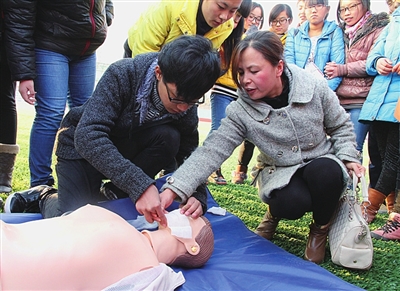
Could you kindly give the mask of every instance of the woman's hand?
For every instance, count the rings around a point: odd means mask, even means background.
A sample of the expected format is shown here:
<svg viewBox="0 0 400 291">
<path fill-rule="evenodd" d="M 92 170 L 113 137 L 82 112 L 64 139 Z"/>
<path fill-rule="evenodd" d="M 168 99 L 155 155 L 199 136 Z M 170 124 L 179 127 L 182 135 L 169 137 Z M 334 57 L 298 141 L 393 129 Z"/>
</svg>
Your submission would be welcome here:
<svg viewBox="0 0 400 291">
<path fill-rule="evenodd" d="M 199 200 L 198 200 L 194 197 L 190 197 L 186 203 L 187 204 L 181 204 L 180 206 L 181 210 L 181 214 L 183 214 L 187 216 L 191 216 L 193 218 L 197 218 L 203 215 L 203 211 L 202 206 Z"/>
<path fill-rule="evenodd" d="M 352 177 L 353 174 L 360 178 L 363 173 L 365 176 L 365 167 L 360 164 L 361 163 L 349 162 L 344 162 L 345 165 L 348 170 L 349 175 Z"/>
<path fill-rule="evenodd" d="M 392 62 L 390 59 L 386 58 L 379 58 L 376 64 L 376 68 L 377 72 L 381 75 L 387 75 L 392 72 L 393 69 Z"/>
<path fill-rule="evenodd" d="M 32 80 L 21 80 L 19 84 L 19 91 L 22 97 L 28 104 L 33 105 L 34 105 L 36 101 L 35 96 L 36 93 L 34 89 L 34 81 Z"/>
</svg>

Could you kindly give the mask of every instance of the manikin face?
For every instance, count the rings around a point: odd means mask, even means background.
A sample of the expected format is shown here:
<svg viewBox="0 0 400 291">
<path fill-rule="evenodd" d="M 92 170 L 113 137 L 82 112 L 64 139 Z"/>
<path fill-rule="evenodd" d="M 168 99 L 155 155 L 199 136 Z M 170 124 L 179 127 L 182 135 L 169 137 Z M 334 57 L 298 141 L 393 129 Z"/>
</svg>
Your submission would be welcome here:
<svg viewBox="0 0 400 291">
<path fill-rule="evenodd" d="M 287 32 L 292 21 L 293 20 L 289 18 L 286 12 L 287 11 L 282 11 L 270 24 L 271 29 L 270 30 L 275 33 L 279 35 L 283 34 Z"/>
<path fill-rule="evenodd" d="M 298 17 L 301 25 L 304 21 L 308 20 L 307 19 L 305 13 L 305 1 L 298 1 L 297 7 L 298 11 Z"/>
<path fill-rule="evenodd" d="M 201 8 L 205 19 L 208 25 L 214 28 L 222 24 L 228 20 L 233 17 L 237 10 L 240 6 L 243 0 L 204 0 Z"/>
<path fill-rule="evenodd" d="M 323 24 L 324 21 L 329 12 L 330 7 L 322 4 L 310 4 L 309 2 L 305 2 L 305 11 L 306 17 L 310 24 L 315 26 Z"/>
<path fill-rule="evenodd" d="M 281 60 L 275 67 L 263 57 L 263 55 L 252 47 L 248 47 L 241 53 L 238 66 L 239 80 L 242 87 L 248 94 L 252 100 L 257 100 L 266 97 L 272 98 L 281 94 L 283 89 L 281 78 L 283 71 L 283 61 Z"/>
<path fill-rule="evenodd" d="M 362 3 L 358 0 L 343 0 L 341 1 L 340 2 L 340 17 L 348 26 L 352 26 L 357 23 L 366 12 L 366 10 L 362 5 Z"/>
<path fill-rule="evenodd" d="M 176 258 L 185 254 L 188 252 L 194 256 L 200 253 L 200 247 L 195 239 L 206 224 L 204 220 L 201 218 L 194 219 L 190 217 L 184 217 L 189 221 L 192 233 L 192 238 L 183 238 L 177 237 L 171 234 L 171 230 L 169 227 L 165 227 L 159 226 L 159 229 L 157 231 L 151 232 L 145 230 L 141 232 L 148 235 L 151 241 L 154 250 L 159 261 L 163 263 L 169 264 L 175 260 Z"/>
<path fill-rule="evenodd" d="M 263 19 L 262 10 L 258 7 L 257 7 L 251 11 L 249 15 L 246 19 L 244 25 L 245 30 L 248 30 L 252 25 L 256 25 L 258 29 L 261 23 L 262 17 Z"/>
</svg>

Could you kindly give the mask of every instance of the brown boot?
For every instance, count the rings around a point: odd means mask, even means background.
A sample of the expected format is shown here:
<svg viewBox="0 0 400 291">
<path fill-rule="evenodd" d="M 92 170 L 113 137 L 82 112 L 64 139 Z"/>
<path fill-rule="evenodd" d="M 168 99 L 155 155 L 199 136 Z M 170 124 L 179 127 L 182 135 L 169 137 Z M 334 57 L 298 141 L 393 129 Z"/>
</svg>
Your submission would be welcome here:
<svg viewBox="0 0 400 291">
<path fill-rule="evenodd" d="M 280 220 L 280 218 L 273 217 L 268 210 L 265 214 L 261 222 L 257 228 L 256 227 L 255 233 L 263 237 L 268 240 L 272 239 L 275 232 L 278 224 Z"/>
<path fill-rule="evenodd" d="M 398 213 L 400 214 L 400 191 L 397 191 L 397 195 L 394 196 L 396 196 L 395 199 L 393 210 L 393 212 Z"/>
<path fill-rule="evenodd" d="M 388 214 L 391 214 L 389 213 L 393 212 L 395 200 L 395 192 L 393 191 L 386 197 L 385 202 Z"/>
<path fill-rule="evenodd" d="M 232 182 L 232 183 L 237 184 L 243 184 L 244 182 L 247 178 L 247 166 L 239 165 L 237 165 L 236 170 L 232 172 L 232 177 L 233 175 Z"/>
<path fill-rule="evenodd" d="M 310 226 L 309 236 L 305 252 L 304 259 L 313 262 L 317 264 L 321 264 L 324 260 L 325 256 L 325 251 L 330 223 L 322 226 L 317 225 L 314 221 Z"/>
<path fill-rule="evenodd" d="M 386 198 L 386 196 L 380 192 L 372 188 L 368 188 L 368 195 L 369 203 L 365 203 L 365 202 L 361 205 L 361 209 L 364 216 L 365 218 L 365 209 L 366 211 L 366 219 L 367 223 L 370 223 L 375 219 L 376 215 L 382 204 Z"/>
</svg>

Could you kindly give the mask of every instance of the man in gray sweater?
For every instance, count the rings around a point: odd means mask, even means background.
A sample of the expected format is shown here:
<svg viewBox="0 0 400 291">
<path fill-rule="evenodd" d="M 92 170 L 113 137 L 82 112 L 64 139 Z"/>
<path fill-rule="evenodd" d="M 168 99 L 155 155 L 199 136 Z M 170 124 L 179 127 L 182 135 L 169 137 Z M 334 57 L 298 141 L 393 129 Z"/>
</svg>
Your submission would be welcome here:
<svg viewBox="0 0 400 291">
<path fill-rule="evenodd" d="M 220 64 L 218 55 L 212 48 L 210 41 L 200 36 L 182 36 L 163 47 L 159 53 L 150 53 L 138 55 L 134 58 L 122 59 L 110 65 L 100 80 L 92 96 L 83 106 L 72 109 L 64 118 L 59 131 L 56 153 L 57 157 L 56 169 L 58 180 L 58 192 L 50 195 L 39 195 L 41 210 L 44 217 L 50 217 L 74 210 L 88 203 L 95 203 L 106 198 L 99 192 L 104 179 L 111 180 L 112 186 L 107 193 L 115 194 L 115 198 L 130 197 L 138 210 L 150 222 L 157 221 L 166 226 L 166 220 L 154 179 L 155 175 L 168 164 L 175 160 L 179 166 L 199 144 L 197 105 L 204 102 L 204 95 L 213 85 L 220 75 Z M 183 212 L 197 218 L 206 211 L 206 193 L 204 184 L 198 188 L 192 200 L 186 202 Z M 22 194 L 13 193 L 7 201 L 9 211 L 23 207 L 29 201 L 37 200 L 36 197 L 26 197 Z M 30 191 L 36 193 L 41 191 Z"/>
</svg>

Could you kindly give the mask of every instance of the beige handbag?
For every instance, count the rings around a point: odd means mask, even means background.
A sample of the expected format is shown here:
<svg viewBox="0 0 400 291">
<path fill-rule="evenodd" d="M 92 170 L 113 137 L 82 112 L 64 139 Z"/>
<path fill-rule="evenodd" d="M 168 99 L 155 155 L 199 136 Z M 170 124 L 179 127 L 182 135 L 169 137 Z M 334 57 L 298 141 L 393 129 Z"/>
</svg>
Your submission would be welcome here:
<svg viewBox="0 0 400 291">
<path fill-rule="evenodd" d="M 399 122 L 400 120 L 400 96 L 399 98 L 396 105 L 395 109 L 394 116 Z"/>
<path fill-rule="evenodd" d="M 371 267 L 373 258 L 373 246 L 369 227 L 361 211 L 361 204 L 358 200 L 356 190 L 358 182 L 358 178 L 353 174 L 353 188 L 346 191 L 348 192 L 340 199 L 339 204 L 329 231 L 329 242 L 332 262 L 336 264 L 347 268 L 367 270 Z M 367 193 L 368 187 L 364 175 L 361 178 L 361 190 L 363 202 L 369 202 Z"/>
</svg>

